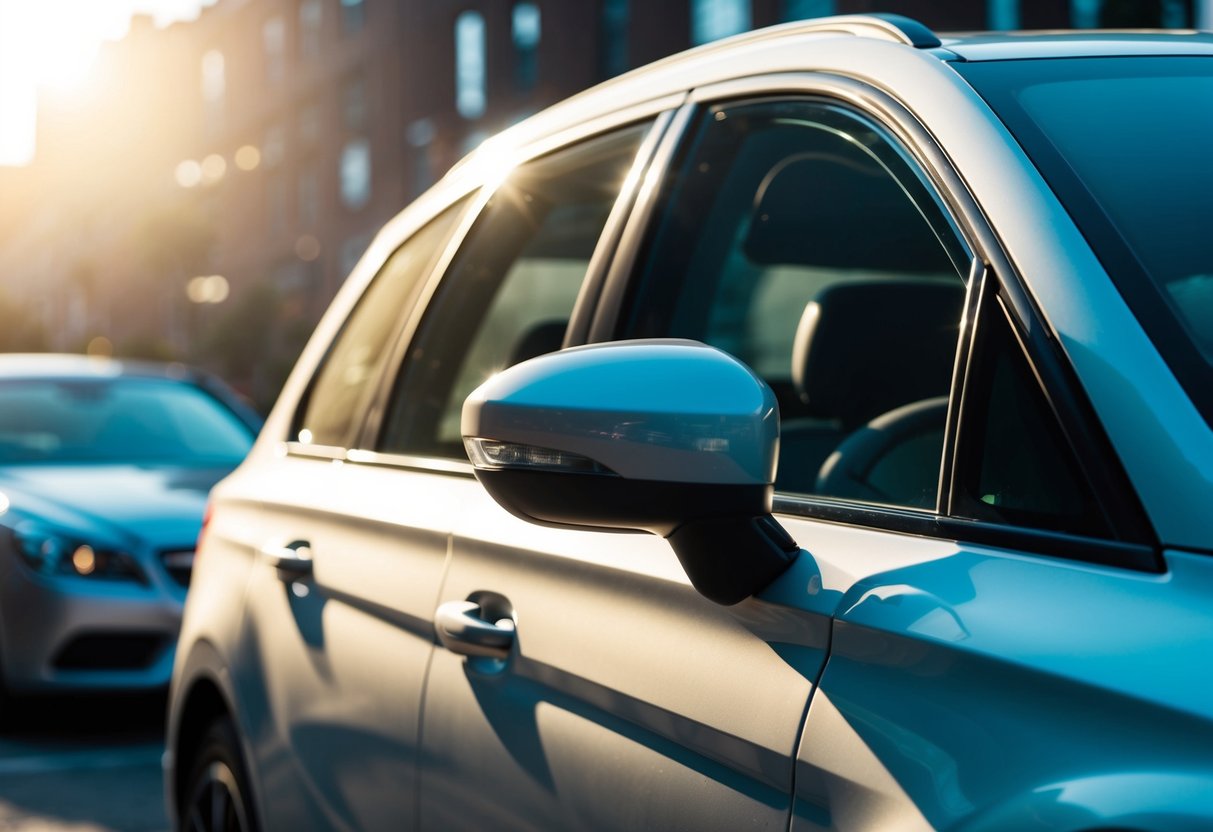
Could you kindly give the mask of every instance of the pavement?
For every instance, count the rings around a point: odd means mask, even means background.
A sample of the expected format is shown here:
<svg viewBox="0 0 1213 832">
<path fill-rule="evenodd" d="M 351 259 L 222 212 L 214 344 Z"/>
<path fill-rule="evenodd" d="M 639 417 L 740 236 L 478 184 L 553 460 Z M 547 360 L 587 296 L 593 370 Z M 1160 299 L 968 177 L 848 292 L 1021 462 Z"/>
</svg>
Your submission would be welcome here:
<svg viewBox="0 0 1213 832">
<path fill-rule="evenodd" d="M 163 750 L 164 696 L 131 697 L 63 697 L 21 705 L 9 727 L 0 732 L 0 832 L 165 832 L 171 828 L 164 808 L 160 763 Z"/>
</svg>

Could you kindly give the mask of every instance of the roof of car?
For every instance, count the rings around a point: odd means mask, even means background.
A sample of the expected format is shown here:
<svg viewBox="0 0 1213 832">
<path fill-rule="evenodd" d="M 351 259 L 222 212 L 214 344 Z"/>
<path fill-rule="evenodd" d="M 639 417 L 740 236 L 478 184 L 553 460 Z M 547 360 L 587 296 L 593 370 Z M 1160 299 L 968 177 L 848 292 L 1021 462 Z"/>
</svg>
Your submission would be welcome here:
<svg viewBox="0 0 1213 832">
<path fill-rule="evenodd" d="M 66 379 L 99 378 L 121 376 L 135 376 L 185 379 L 192 375 L 191 371 L 183 365 L 137 360 L 120 360 L 103 357 L 74 354 L 32 353 L 0 355 L 0 379 L 24 379 L 47 378 Z"/>
<path fill-rule="evenodd" d="M 403 232 L 410 232 L 457 196 L 465 195 L 516 163 L 521 149 L 542 145 L 569 129 L 585 129 L 599 118 L 611 119 L 636 110 L 674 109 L 685 100 L 689 90 L 751 75 L 808 71 L 832 72 L 830 54 L 837 58 L 842 43 L 853 58 L 860 47 L 869 50 L 872 66 L 886 64 L 897 50 L 940 68 L 949 64 L 1043 58 L 1156 55 L 1213 55 L 1213 33 L 1184 30 L 1148 31 L 1071 30 L 1067 31 L 936 33 L 915 20 L 895 14 L 841 15 L 797 21 L 746 32 L 681 52 L 630 71 L 578 93 L 493 136 L 451 168 L 437 185 L 408 207 L 380 232 L 368 263 L 395 246 Z"/>
<path fill-rule="evenodd" d="M 487 142 L 500 148 L 518 145 L 561 126 L 610 109 L 683 91 L 700 83 L 710 83 L 743 74 L 755 63 L 756 50 L 765 56 L 766 64 L 784 72 L 813 65 L 804 52 L 823 40 L 852 39 L 885 49 L 900 47 L 941 62 L 1011 60 L 1048 57 L 1076 57 L 1185 54 L 1213 56 L 1213 34 L 1188 30 L 1148 31 L 1113 31 L 1099 30 L 937 34 L 919 22 L 898 14 L 841 15 L 791 22 L 742 33 L 675 54 L 623 74 L 573 96 L 495 136 Z M 457 178 L 471 160 L 493 154 L 473 153 L 451 169 L 450 174 Z"/>
</svg>

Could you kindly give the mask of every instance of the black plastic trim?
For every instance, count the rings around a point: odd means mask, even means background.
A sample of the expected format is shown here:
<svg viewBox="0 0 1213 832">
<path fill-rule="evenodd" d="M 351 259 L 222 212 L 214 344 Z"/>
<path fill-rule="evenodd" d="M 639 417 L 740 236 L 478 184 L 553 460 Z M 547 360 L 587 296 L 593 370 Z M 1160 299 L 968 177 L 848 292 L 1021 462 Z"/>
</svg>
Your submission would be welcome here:
<svg viewBox="0 0 1213 832">
<path fill-rule="evenodd" d="M 1155 574 L 1165 573 L 1166 568 L 1158 549 L 1150 546 L 1116 541 L 1108 541 L 1019 527 L 1005 526 L 984 521 L 968 520 L 881 506 L 776 496 L 774 503 L 774 514 L 917 536 L 998 548 L 1014 554 L 1035 555 Z"/>
<path fill-rule="evenodd" d="M 648 531 L 666 537 L 682 524 L 703 519 L 730 517 L 756 517 L 771 513 L 773 488 L 769 484 L 726 485 L 626 479 L 618 476 L 521 469 L 478 469 L 475 475 L 492 497 L 504 508 L 524 520 L 541 525 L 562 528 L 627 531 Z"/>
<path fill-rule="evenodd" d="M 1001 308 L 1009 320 L 1041 389 L 1095 495 L 1114 534 L 1123 541 L 1157 547 L 1158 538 L 1092 406 L 1082 390 L 1081 383 L 1057 341 L 1038 323 L 1024 327 L 1012 312 L 1016 305 L 1006 283 L 999 282 L 996 298 L 991 298 L 990 307 L 983 315 L 996 313 L 995 306 Z M 981 338 L 981 324 L 979 320 L 977 338 Z"/>
</svg>

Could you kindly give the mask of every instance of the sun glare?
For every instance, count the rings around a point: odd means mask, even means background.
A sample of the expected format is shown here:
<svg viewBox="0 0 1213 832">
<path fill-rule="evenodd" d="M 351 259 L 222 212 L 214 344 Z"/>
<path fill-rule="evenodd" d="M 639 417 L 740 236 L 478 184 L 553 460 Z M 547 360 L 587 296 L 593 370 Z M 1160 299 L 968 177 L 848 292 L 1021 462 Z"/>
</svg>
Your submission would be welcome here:
<svg viewBox="0 0 1213 832">
<path fill-rule="evenodd" d="M 156 25 L 166 25 L 172 21 L 196 17 L 200 8 L 214 0 L 0 0 L 0 164 L 26 164 L 32 159 L 34 151 L 36 104 L 36 89 L 44 88 L 87 95 L 86 82 L 90 79 L 102 42 L 122 38 L 128 30 L 131 13 L 139 12 L 152 14 Z"/>
<path fill-rule="evenodd" d="M 126 31 L 129 13 L 119 4 L 73 0 L 42 0 L 36 3 L 19 0 L 0 0 L 5 30 L 11 33 L 4 45 L 6 68 L 27 83 L 65 88 L 77 86 L 87 77 L 97 55 L 102 40 L 121 37 Z"/>
</svg>

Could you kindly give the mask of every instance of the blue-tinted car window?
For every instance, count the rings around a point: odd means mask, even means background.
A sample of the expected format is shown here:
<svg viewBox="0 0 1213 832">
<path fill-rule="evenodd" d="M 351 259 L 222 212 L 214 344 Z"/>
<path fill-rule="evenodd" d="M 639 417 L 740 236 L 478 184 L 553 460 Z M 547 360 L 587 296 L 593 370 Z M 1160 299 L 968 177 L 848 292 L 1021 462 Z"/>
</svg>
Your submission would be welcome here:
<svg viewBox="0 0 1213 832">
<path fill-rule="evenodd" d="M 177 464 L 236 464 L 246 455 L 254 438 L 250 430 L 230 409 L 194 385 L 165 379 L 124 377 L 108 379 L 7 381 L 0 383 L 0 464 L 54 462 L 120 463 L 131 462 L 167 462 Z"/>
<path fill-rule="evenodd" d="M 1118 58 L 1008 61 L 954 65 L 1000 116 L 1061 200 L 1151 337 L 1207 419 L 1213 423 L 1213 246 L 1209 246 L 1208 217 L 1213 214 L 1213 166 L 1210 162 L 1213 126 L 1213 59 L 1194 57 L 1124 57 Z"/>
</svg>

